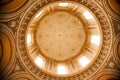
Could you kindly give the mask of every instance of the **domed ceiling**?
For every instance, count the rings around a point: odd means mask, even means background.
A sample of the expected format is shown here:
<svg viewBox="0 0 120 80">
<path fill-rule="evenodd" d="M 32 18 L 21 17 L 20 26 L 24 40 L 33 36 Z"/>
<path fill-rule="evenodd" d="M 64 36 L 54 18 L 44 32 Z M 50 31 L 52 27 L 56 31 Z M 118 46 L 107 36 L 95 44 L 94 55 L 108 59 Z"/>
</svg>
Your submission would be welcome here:
<svg viewBox="0 0 120 80">
<path fill-rule="evenodd" d="M 80 71 L 90 63 L 92 63 L 92 62 L 97 55 L 99 51 L 100 47 L 100 43 L 102 43 L 101 38 L 102 40 L 102 33 L 100 33 L 100 28 L 99 24 L 97 20 L 91 12 L 85 7 L 80 5 L 80 4 L 69 2 L 55 2 L 45 6 L 39 10 L 33 18 L 28 25 L 26 36 L 26 41 L 28 53 L 29 53 L 33 61 L 41 68 L 41 67 L 46 71 L 56 74 L 62 74 L 60 75 L 67 74 L 72 74 L 76 72 Z M 49 63 L 51 65 L 50 68 L 46 67 L 48 66 Z M 73 69 L 77 66 L 76 70 Z M 49 69 L 51 68 L 53 68 L 54 69 Z M 59 68 L 60 66 L 60 70 Z"/>
<path fill-rule="evenodd" d="M 110 29 L 108 18 L 106 14 L 102 12 L 102 10 L 96 3 L 92 4 L 89 4 L 93 1 L 88 2 L 76 1 L 50 1 L 49 4 L 47 2 L 43 4 L 39 1 L 31 5 L 31 6 L 24 14 L 20 23 L 17 35 L 17 45 L 20 58 L 23 62 L 24 65 L 27 69 L 29 71 L 35 76 L 43 79 L 50 76 L 54 79 L 60 78 L 58 79 L 64 78 L 69 79 L 70 77 L 85 78 L 85 75 L 88 75 L 97 71 L 100 67 L 106 60 L 106 59 L 110 56 L 106 53 L 109 52 L 112 39 L 110 38 L 112 38 L 111 33 L 112 35 L 111 27 Z M 44 74 L 44 77 L 40 76 Z"/>
<path fill-rule="evenodd" d="M 120 0 L 1 0 L 0 3 L 0 79 L 5 80 L 119 80 L 120 68 L 120 7 Z"/>
<path fill-rule="evenodd" d="M 62 61 L 74 56 L 75 55 L 81 50 L 81 48 L 85 42 L 86 39 L 85 34 L 82 23 L 79 20 L 79 19 L 65 11 L 56 11 L 58 12 L 54 12 L 50 14 L 49 14 L 42 19 L 38 25 L 39 26 L 37 30 L 36 28 L 36 37 L 35 35 L 36 41 L 37 43 L 40 48 L 42 53 L 48 57 L 53 58 L 55 60 Z M 76 48 L 76 52 L 75 50 Z"/>
</svg>

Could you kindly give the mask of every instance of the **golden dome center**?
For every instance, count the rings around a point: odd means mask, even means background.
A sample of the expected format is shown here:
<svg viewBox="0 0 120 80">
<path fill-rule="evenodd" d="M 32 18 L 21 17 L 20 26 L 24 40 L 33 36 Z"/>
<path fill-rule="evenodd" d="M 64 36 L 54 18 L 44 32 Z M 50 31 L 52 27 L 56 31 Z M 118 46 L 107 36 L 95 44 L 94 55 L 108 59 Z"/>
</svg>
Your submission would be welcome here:
<svg viewBox="0 0 120 80">
<path fill-rule="evenodd" d="M 86 35 L 84 30 L 83 25 L 79 18 L 76 16 L 66 11 L 59 10 L 61 11 L 56 11 L 48 14 L 43 17 L 39 22 L 38 28 L 36 32 L 36 40 L 40 49 L 40 50 L 44 56 L 51 58 L 55 60 L 62 61 L 75 56 L 75 55 L 79 54 L 82 47 L 83 46 L 86 39 Z"/>
<path fill-rule="evenodd" d="M 61 37 L 63 35 L 60 33 L 59 32 L 58 37 Z"/>
</svg>

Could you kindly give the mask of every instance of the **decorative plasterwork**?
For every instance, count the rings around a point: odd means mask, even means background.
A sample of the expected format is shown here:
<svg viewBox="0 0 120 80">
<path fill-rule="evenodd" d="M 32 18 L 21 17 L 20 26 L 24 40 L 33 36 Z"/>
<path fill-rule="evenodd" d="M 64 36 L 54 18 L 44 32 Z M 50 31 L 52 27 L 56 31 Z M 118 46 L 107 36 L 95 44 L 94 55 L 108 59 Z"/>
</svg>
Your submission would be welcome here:
<svg viewBox="0 0 120 80">
<path fill-rule="evenodd" d="M 113 19 L 112 21 L 114 29 L 114 33 L 116 37 L 120 32 L 120 21 L 116 19 Z"/>
<path fill-rule="evenodd" d="M 18 1 L 14 0 L 4 0 L 6 1 L 1 1 L 0 4 L 1 4 L 0 7 L 1 7 L 0 10 L 0 21 L 3 22 L 8 21 L 14 19 L 24 11 L 33 1 L 34 0 L 22 0 Z"/>
<path fill-rule="evenodd" d="M 26 46 L 28 55 L 30 55 L 30 59 L 31 57 L 33 62 L 34 60 L 36 65 L 37 64 L 39 67 L 44 69 L 45 71 L 50 72 L 56 74 L 58 74 L 59 68 L 58 70 L 58 66 L 62 65 L 66 67 L 64 74 L 69 75 L 67 74 L 72 74 L 78 72 L 79 74 L 81 70 L 89 65 L 93 62 L 100 50 L 102 42 L 102 31 L 100 28 L 99 22 L 98 21 L 89 9 L 88 9 L 84 6 L 74 2 L 68 1 L 69 2 L 58 1 L 50 4 L 46 5 L 39 10 L 30 20 L 27 27 L 26 34 L 26 39 L 25 37 L 26 42 Z M 85 63 L 82 61 L 86 61 Z"/>
<path fill-rule="evenodd" d="M 43 6 L 49 3 L 54 2 L 54 0 L 44 0 L 40 1 L 37 1 L 32 5 L 31 6 L 25 13 L 24 16 L 23 16 L 18 29 L 17 34 L 17 41 L 16 39 L 17 48 L 20 58 L 22 62 L 28 71 L 38 78 L 44 80 L 74 80 L 89 79 L 89 77 L 96 73 L 104 64 L 107 59 L 109 56 L 110 55 L 109 52 L 111 48 L 112 34 L 111 26 L 109 20 L 109 19 L 104 11 L 96 2 L 92 2 L 92 0 L 79 0 L 81 1 L 76 0 L 76 2 L 80 3 L 80 4 L 85 6 L 91 10 L 93 12 L 100 23 L 102 31 L 103 31 L 103 44 L 100 52 L 94 63 L 92 65 L 82 72 L 78 74 L 70 76 L 63 77 L 49 74 L 36 67 L 29 58 L 29 57 L 26 51 L 25 40 L 25 36 L 26 28 L 32 16 Z"/>
<path fill-rule="evenodd" d="M 118 0 L 103 0 L 102 2 L 104 7 L 109 14 L 113 17 L 119 20 L 120 20 L 120 7 L 119 9 L 120 5 L 120 1 Z"/>
<path fill-rule="evenodd" d="M 1 24 L 0 22 L 0 43 L 1 47 L 0 51 L 1 49 L 0 58 L 0 79 L 5 77 L 5 76 L 9 75 L 9 74 L 13 69 L 15 62 L 15 51 L 16 51 L 14 39 L 12 31 L 8 28 L 9 27 L 4 24 Z"/>
<path fill-rule="evenodd" d="M 77 16 L 71 14 L 66 11 L 56 11 L 42 18 L 38 25 L 39 25 L 39 26 L 36 31 L 36 35 L 35 37 L 39 47 L 40 48 L 42 53 L 46 56 L 51 58 L 52 59 L 56 60 L 61 61 L 68 59 L 75 56 L 75 55 L 79 54 L 79 53 L 81 50 L 85 42 L 86 38 L 86 34 L 84 30 L 84 28 L 81 21 L 77 17 Z M 52 18 L 52 22 L 51 20 Z"/>
<path fill-rule="evenodd" d="M 117 37 L 116 36 L 114 43 L 115 41 L 113 51 L 114 52 L 113 55 L 114 53 L 113 58 L 115 61 L 115 62 L 120 69 L 120 34 L 118 34 Z"/>
<path fill-rule="evenodd" d="M 116 70 L 108 69 L 106 70 L 105 70 L 95 76 L 94 80 L 119 80 L 119 76 L 120 72 Z"/>
<path fill-rule="evenodd" d="M 28 73 L 26 72 L 16 72 L 10 75 L 10 76 L 3 80 L 37 80 L 35 78 Z"/>
</svg>

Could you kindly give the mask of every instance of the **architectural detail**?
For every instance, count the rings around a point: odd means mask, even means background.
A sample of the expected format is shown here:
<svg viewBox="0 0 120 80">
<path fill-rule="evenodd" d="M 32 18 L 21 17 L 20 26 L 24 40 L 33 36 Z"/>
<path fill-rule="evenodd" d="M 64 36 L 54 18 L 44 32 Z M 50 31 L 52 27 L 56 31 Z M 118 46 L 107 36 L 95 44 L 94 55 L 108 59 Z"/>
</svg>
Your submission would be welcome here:
<svg viewBox="0 0 120 80">
<path fill-rule="evenodd" d="M 73 75 L 72 78 L 76 78 L 77 79 L 78 77 L 82 79 L 88 78 L 88 76 L 93 75 L 90 73 L 95 73 L 100 67 L 100 65 L 104 64 L 104 63 L 108 57 L 110 55 L 108 54 L 107 54 L 111 48 L 110 45 L 111 47 L 112 35 L 111 37 L 112 32 L 111 30 L 110 23 L 109 23 L 107 15 L 104 13 L 103 12 L 102 8 L 99 6 L 96 5 L 98 4 L 91 1 L 79 1 L 80 6 L 81 5 L 85 5 L 85 6 L 90 8 L 91 12 L 92 10 L 93 12 L 96 16 L 99 22 L 100 22 L 101 28 L 103 32 L 102 35 L 103 33 L 103 44 L 101 48 L 100 52 L 97 58 L 93 64 L 84 71 L 80 73 L 76 76 L 77 75 Z M 46 77 L 50 76 L 54 76 L 51 78 L 55 79 L 60 78 L 58 79 L 62 79 L 58 76 L 52 75 L 44 72 L 44 71 L 41 70 L 36 67 L 35 66 L 31 61 L 28 55 L 26 50 L 24 41 L 26 29 L 27 29 L 26 27 L 31 18 L 41 7 L 42 6 L 46 3 L 48 2 L 46 2 L 43 4 L 41 4 L 41 1 L 39 1 L 34 4 L 30 8 L 25 14 L 22 20 L 21 19 L 21 24 L 20 24 L 17 36 L 18 36 L 17 38 L 17 42 L 18 52 L 21 57 L 20 57 L 21 59 L 24 63 L 26 68 L 33 74 L 37 77 L 42 78 L 43 78 L 43 75 L 48 76 Z M 66 75 L 66 79 L 67 79 L 71 76 L 67 77 Z M 49 2 L 50 4 L 50 1 Z"/>
<path fill-rule="evenodd" d="M 0 79 L 5 80 L 119 80 L 120 68 L 120 7 L 120 0 L 16 0 L 2 0 L 0 3 Z"/>
<path fill-rule="evenodd" d="M 1 7 L 0 10 L 0 21 L 3 22 L 8 21 L 12 19 L 14 19 L 19 15 L 26 9 L 27 9 L 29 5 L 34 1 L 32 0 L 28 1 L 30 0 L 22 0 L 18 1 L 14 0 L 16 1 L 12 0 L 4 0 L 6 1 L 1 1 L 0 4 L 1 4 L 0 7 Z"/>
<path fill-rule="evenodd" d="M 15 28 L 17 25 L 18 24 L 17 21 L 13 20 L 15 21 L 11 20 L 13 21 L 9 21 L 8 24 L 10 28 Z"/>
<path fill-rule="evenodd" d="M 96 2 L 102 6 L 103 4 L 103 0 L 95 0 Z"/>
<path fill-rule="evenodd" d="M 119 20 L 120 20 L 120 17 L 119 19 L 120 15 L 120 7 L 119 9 L 120 5 L 120 0 L 104 0 L 103 3 L 104 6 L 107 12 L 113 17 Z"/>
<path fill-rule="evenodd" d="M 114 31 L 116 37 L 119 33 L 120 35 L 120 21 L 116 19 L 112 21 L 112 22 L 114 26 Z"/>
<path fill-rule="evenodd" d="M 100 73 L 95 76 L 94 80 L 119 80 L 120 79 L 119 76 L 120 72 L 115 70 L 107 69 L 109 70 L 104 70 L 104 71 Z"/>
<path fill-rule="evenodd" d="M 54 12 L 42 18 L 43 19 L 39 22 L 38 26 L 39 24 L 39 26 L 36 31 L 35 38 L 37 39 L 35 39 L 38 44 L 38 46 L 41 50 L 42 53 L 46 56 L 58 61 L 65 60 L 78 54 L 79 52 L 82 48 L 82 47 L 85 43 L 86 38 L 86 34 L 84 30 L 83 26 L 79 19 L 75 16 L 71 14 L 66 11 L 58 11 Z M 50 19 L 54 19 L 52 20 L 53 22 L 50 21 Z M 67 19 L 72 19 L 68 21 L 67 20 Z M 56 51 L 53 50 L 56 49 Z M 81 38 L 78 37 L 80 36 Z M 47 38 L 47 42 L 46 40 Z M 74 38 L 74 42 L 73 40 Z"/>
<path fill-rule="evenodd" d="M 0 50 L 0 75 L 1 73 L 0 78 L 3 78 L 9 74 L 13 69 L 15 62 L 15 51 L 16 51 L 15 47 L 15 43 L 14 39 L 13 34 L 9 28 L 7 28 L 9 27 L 4 24 L 0 24 L 0 47 L 1 45 Z"/>
<path fill-rule="evenodd" d="M 115 62 L 118 66 L 120 69 L 120 61 L 119 63 L 120 59 L 120 34 L 118 34 L 114 42 L 115 42 L 114 45 L 114 50 L 113 48 L 114 53 L 113 57 L 115 61 Z"/>
<path fill-rule="evenodd" d="M 18 72 L 14 73 L 5 79 L 6 80 L 37 80 L 35 78 L 28 73 L 24 72 Z"/>
<path fill-rule="evenodd" d="M 23 64 L 21 64 L 21 62 L 19 58 L 18 57 L 17 52 L 16 55 L 16 63 L 15 63 L 13 71 L 10 73 L 20 72 L 22 71 L 23 72 L 27 71 L 25 70 Z"/>
<path fill-rule="evenodd" d="M 106 60 L 106 63 L 103 68 L 102 70 L 110 69 L 113 70 L 119 71 L 119 68 L 115 62 L 113 57 L 115 56 L 113 54 L 115 53 L 111 52 L 111 53 L 110 57 L 111 56 L 108 60 L 107 62 Z M 99 72 L 98 71 L 98 73 L 99 73 Z"/>
</svg>

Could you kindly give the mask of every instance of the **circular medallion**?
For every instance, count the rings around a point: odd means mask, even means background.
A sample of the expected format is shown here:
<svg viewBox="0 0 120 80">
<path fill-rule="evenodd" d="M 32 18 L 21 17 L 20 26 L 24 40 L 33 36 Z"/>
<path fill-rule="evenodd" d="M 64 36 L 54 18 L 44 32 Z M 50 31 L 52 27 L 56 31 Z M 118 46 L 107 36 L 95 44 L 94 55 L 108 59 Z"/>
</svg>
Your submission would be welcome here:
<svg viewBox="0 0 120 80">
<path fill-rule="evenodd" d="M 36 31 L 36 35 L 35 37 L 38 44 L 38 46 L 43 54 L 48 57 L 52 58 L 52 59 L 60 61 L 65 60 L 74 56 L 78 54 L 79 54 L 80 51 L 85 42 L 86 37 L 85 36 L 85 32 L 82 24 L 79 18 L 76 17 L 76 16 L 69 13 L 65 11 L 58 11 L 51 13 L 43 17 L 40 21 L 38 27 Z"/>
</svg>

